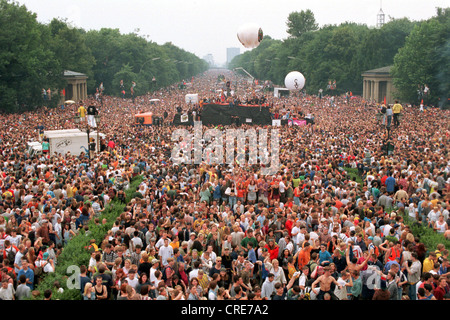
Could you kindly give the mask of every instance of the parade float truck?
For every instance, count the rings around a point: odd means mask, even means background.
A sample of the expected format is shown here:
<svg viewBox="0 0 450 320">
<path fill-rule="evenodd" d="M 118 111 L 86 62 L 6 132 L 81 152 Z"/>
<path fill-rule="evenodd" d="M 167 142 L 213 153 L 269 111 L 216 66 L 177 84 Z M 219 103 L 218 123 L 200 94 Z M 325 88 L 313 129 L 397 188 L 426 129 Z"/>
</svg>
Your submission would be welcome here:
<svg viewBox="0 0 450 320">
<path fill-rule="evenodd" d="M 55 153 L 65 155 L 68 151 L 72 155 L 79 156 L 83 151 L 86 155 L 88 152 L 88 133 L 77 129 L 70 129 L 66 130 L 54 130 L 44 131 L 43 137 L 48 139 L 50 147 L 50 155 L 53 155 Z M 97 139 L 104 137 L 104 134 L 98 133 L 95 131 L 89 131 L 89 138 L 94 138 L 97 148 Z"/>
</svg>

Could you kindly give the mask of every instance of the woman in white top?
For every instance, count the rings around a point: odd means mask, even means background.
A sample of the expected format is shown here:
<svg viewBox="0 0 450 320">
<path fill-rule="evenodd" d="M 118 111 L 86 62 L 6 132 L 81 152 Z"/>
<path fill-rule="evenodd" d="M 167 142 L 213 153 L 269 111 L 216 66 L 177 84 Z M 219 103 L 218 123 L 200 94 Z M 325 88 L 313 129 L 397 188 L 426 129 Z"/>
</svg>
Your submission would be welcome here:
<svg viewBox="0 0 450 320">
<path fill-rule="evenodd" d="M 408 214 L 410 219 L 415 220 L 418 212 L 417 204 L 413 202 L 409 205 L 408 210 Z"/>
<path fill-rule="evenodd" d="M 447 224 L 445 220 L 444 222 L 444 216 L 441 214 L 438 219 L 435 223 L 434 229 L 439 233 L 445 234 L 444 233 L 448 230 L 448 226 Z"/>
<path fill-rule="evenodd" d="M 365 230 L 365 234 L 367 234 L 369 236 L 375 236 L 375 226 L 370 222 L 372 221 L 365 221 L 364 230 Z"/>
<path fill-rule="evenodd" d="M 268 261 L 266 264 L 266 268 L 269 272 L 270 273 L 274 274 L 274 279 L 273 281 L 275 285 L 278 282 L 282 284 L 286 284 L 287 281 L 286 280 L 285 274 L 282 268 L 280 267 L 279 266 L 279 262 L 277 259 L 273 259 L 270 264 Z"/>
</svg>

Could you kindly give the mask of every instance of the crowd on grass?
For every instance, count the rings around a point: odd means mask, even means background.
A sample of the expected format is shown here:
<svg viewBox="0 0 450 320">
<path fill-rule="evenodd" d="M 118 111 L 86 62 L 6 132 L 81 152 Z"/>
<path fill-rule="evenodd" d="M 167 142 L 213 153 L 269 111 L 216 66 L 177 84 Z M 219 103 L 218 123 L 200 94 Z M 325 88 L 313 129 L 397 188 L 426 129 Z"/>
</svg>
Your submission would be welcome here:
<svg viewBox="0 0 450 320">
<path fill-rule="evenodd" d="M 83 101 L 53 109 L 45 108 L 19 114 L 2 114 L 0 143 L 1 183 L 0 219 L 1 281 L 0 300 L 25 299 L 39 294 L 36 290 L 40 279 L 48 273 L 54 272 L 64 246 L 93 220 L 100 224 L 102 212 L 114 197 L 125 201 L 124 192 L 134 176 L 139 175 L 144 179 L 101 243 L 92 242 L 88 249 L 91 255 L 90 260 L 80 267 L 80 299 L 94 300 L 443 300 L 449 297 L 448 249 L 444 244 L 449 238 L 450 165 L 448 151 L 448 111 L 432 107 L 424 108 L 398 103 L 387 107 L 355 96 L 319 96 L 296 93 L 279 99 L 230 71 L 207 71 L 192 80 L 187 89 L 172 86 L 135 99 L 107 96 L 93 96 Z M 176 127 L 170 123 L 176 113 L 193 112 L 201 120 L 202 105 L 207 102 L 234 101 L 267 102 L 274 119 L 302 119 L 306 116 L 315 120 L 304 125 L 279 126 L 280 166 L 275 174 L 262 175 L 260 165 L 174 163 L 171 152 L 174 146 L 171 136 Z M 79 155 L 45 153 L 29 156 L 27 142 L 34 139 L 46 143 L 45 130 L 74 128 L 78 125 L 72 119 L 90 105 L 94 105 L 100 116 L 95 128 L 105 135 L 99 148 L 89 156 L 84 152 Z M 435 247 L 427 247 L 424 240 L 411 232 L 414 226 L 429 228 L 442 236 L 442 242 Z M 134 125 L 134 114 L 149 111 L 165 119 L 160 125 L 146 126 Z M 221 90 L 223 77 L 232 83 L 234 97 L 227 97 Z M 200 103 L 185 104 L 184 95 L 189 92 L 199 93 Z M 68 290 L 63 283 L 55 283 L 55 288 L 44 293 L 45 299 L 51 299 L 52 292 Z M 241 128 L 262 128 L 244 123 Z M 382 118 L 375 117 L 383 110 Z"/>
</svg>

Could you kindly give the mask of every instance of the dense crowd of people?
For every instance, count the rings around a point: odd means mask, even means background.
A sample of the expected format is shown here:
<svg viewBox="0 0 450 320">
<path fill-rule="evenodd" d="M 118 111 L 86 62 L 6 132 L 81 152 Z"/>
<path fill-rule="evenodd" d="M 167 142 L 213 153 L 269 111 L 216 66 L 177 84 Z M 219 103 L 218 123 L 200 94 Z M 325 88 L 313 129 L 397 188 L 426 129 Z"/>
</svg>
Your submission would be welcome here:
<svg viewBox="0 0 450 320">
<path fill-rule="evenodd" d="M 391 108 L 400 112 L 391 123 L 390 112 L 377 120 L 381 105 L 356 97 L 296 94 L 278 99 L 232 72 L 211 70 L 191 80 L 186 90 L 175 85 L 132 100 L 120 97 L 93 96 L 84 101 L 54 109 L 42 108 L 34 112 L 1 115 L 0 157 L 1 161 L 0 183 L 2 189 L 0 206 L 1 300 L 31 298 L 41 276 L 54 271 L 63 247 L 93 219 L 99 220 L 106 205 L 115 197 L 123 197 L 124 189 L 134 176 L 141 175 L 143 180 L 134 196 L 101 243 L 92 243 L 90 261 L 80 267 L 80 298 L 88 300 L 443 300 L 449 297 L 449 262 L 444 240 L 450 239 L 449 220 L 450 179 L 448 110 L 401 105 Z M 263 176 L 259 165 L 197 164 L 174 164 L 171 152 L 173 148 L 171 119 L 179 112 L 193 112 L 201 120 L 201 104 L 209 102 L 241 103 L 250 101 L 267 103 L 274 119 L 301 119 L 311 115 L 313 123 L 280 127 L 280 168 L 275 175 Z M 100 115 L 97 127 L 105 135 L 99 152 L 78 155 L 45 153 L 31 156 L 27 153 L 27 141 L 34 140 L 45 141 L 44 130 L 74 128 L 80 106 L 95 105 Z M 443 243 L 429 248 L 412 231 L 414 224 L 429 228 L 442 235 Z M 134 124 L 134 113 L 150 111 L 164 119 L 162 125 L 144 126 Z M 201 101 L 194 104 L 185 104 L 184 94 L 197 92 Z M 233 96 L 224 96 L 222 76 L 232 84 Z M 64 284 L 55 283 L 55 290 L 64 290 Z M 346 169 L 357 172 L 351 179 Z"/>
</svg>

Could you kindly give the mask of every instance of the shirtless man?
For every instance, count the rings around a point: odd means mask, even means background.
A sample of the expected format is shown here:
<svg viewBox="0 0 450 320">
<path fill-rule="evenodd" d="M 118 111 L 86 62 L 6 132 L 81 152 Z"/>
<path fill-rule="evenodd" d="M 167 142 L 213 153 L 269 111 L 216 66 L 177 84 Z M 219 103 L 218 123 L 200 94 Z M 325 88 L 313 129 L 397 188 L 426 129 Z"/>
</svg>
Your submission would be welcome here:
<svg viewBox="0 0 450 320">
<path fill-rule="evenodd" d="M 374 251 L 375 250 L 371 249 L 369 250 L 369 254 L 366 255 L 366 259 L 360 264 L 357 264 L 357 260 L 356 258 L 350 259 L 349 256 L 350 250 L 349 246 L 346 250 L 347 272 L 348 270 L 351 274 L 354 271 L 361 271 L 367 263 L 369 259 L 372 255 Z"/>
<path fill-rule="evenodd" d="M 338 300 L 331 289 L 331 283 L 333 283 L 340 289 L 342 289 L 342 284 L 338 283 L 336 279 L 331 276 L 331 269 L 328 265 L 323 268 L 324 274 L 318 277 L 313 283 L 311 287 L 313 292 L 316 294 L 316 299 L 319 300 L 323 300 L 326 293 L 330 294 L 332 300 Z M 319 291 L 315 288 L 320 282 L 320 289 Z"/>
</svg>

